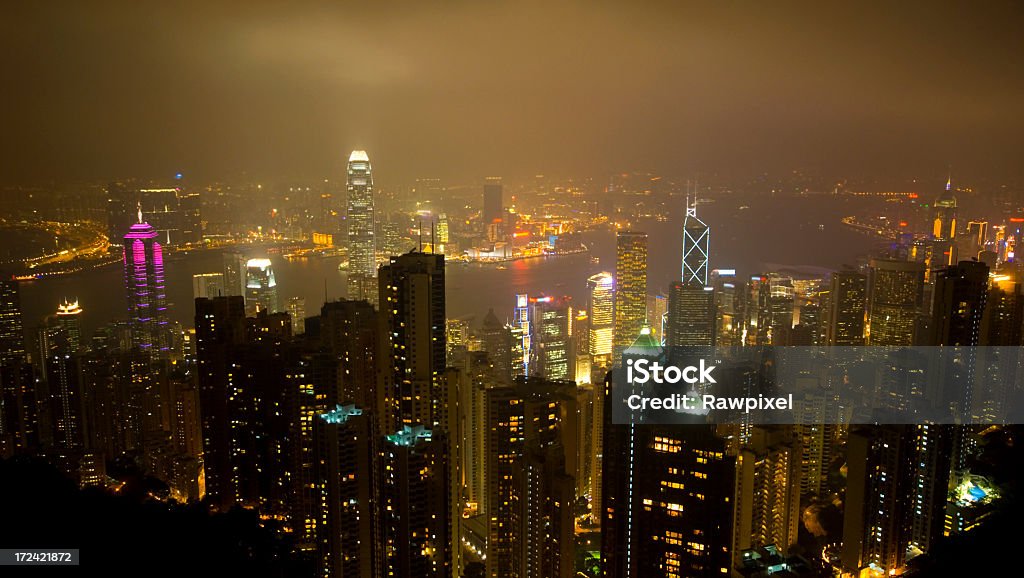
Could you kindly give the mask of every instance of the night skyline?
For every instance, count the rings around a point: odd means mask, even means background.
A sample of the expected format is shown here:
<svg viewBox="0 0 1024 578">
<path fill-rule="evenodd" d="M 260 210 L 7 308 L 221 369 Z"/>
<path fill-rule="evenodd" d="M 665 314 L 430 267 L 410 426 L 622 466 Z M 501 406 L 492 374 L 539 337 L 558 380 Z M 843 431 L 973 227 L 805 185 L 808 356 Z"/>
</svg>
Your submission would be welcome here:
<svg viewBox="0 0 1024 578">
<path fill-rule="evenodd" d="M 598 176 L 636 169 L 674 176 L 702 174 L 742 178 L 800 170 L 821 173 L 825 179 L 875 179 L 887 183 L 938 177 L 951 165 L 963 180 L 1019 180 L 1024 118 L 1017 111 L 1024 83 L 1014 64 L 1024 45 L 1013 24 L 1020 21 L 1020 5 L 1010 2 L 865 4 L 819 7 L 787 2 L 770 4 L 651 3 L 643 5 L 450 4 L 428 7 L 403 2 L 391 7 L 308 5 L 298 9 L 259 2 L 240 13 L 225 4 L 191 3 L 159 7 L 128 4 L 33 3 L 9 5 L 2 27 L 4 134 L 0 142 L 3 184 L 169 177 L 179 172 L 202 182 L 248 175 L 254 179 L 343 178 L 345 150 L 370 149 L 389 188 L 426 175 L 467 183 L 493 173 L 524 178 L 537 173 Z"/>
</svg>

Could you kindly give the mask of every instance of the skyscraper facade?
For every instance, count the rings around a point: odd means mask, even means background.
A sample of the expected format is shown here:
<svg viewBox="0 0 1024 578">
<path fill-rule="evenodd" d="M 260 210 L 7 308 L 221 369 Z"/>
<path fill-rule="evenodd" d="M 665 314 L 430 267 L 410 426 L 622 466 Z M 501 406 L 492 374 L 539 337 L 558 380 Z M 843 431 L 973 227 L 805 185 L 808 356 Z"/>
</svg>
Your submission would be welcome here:
<svg viewBox="0 0 1024 578">
<path fill-rule="evenodd" d="M 922 311 L 925 270 L 924 264 L 919 262 L 882 259 L 871 259 L 868 289 L 868 344 L 878 346 L 907 346 L 914 345 L 918 316 Z"/>
<path fill-rule="evenodd" d="M 614 318 L 615 296 L 614 279 L 610 273 L 603 272 L 592 276 L 587 280 L 588 296 L 587 311 L 589 320 L 588 351 L 594 367 L 601 365 L 606 367 L 610 366 L 614 335 Z"/>
<path fill-rule="evenodd" d="M 0 363 L 25 356 L 23 325 L 18 282 L 14 280 L 0 279 Z"/>
<path fill-rule="evenodd" d="M 832 274 L 825 317 L 825 344 L 835 346 L 852 346 L 864 344 L 864 326 L 867 286 L 867 277 L 854 271 L 838 271 Z"/>
<path fill-rule="evenodd" d="M 484 226 L 489 226 L 497 223 L 501 224 L 504 201 L 502 198 L 502 178 L 499 176 L 488 176 L 483 182 L 483 209 L 481 212 Z"/>
<path fill-rule="evenodd" d="M 347 184 L 348 202 L 347 219 L 349 248 L 348 295 L 350 299 L 364 299 L 374 302 L 377 296 L 372 289 L 372 281 L 377 275 L 375 232 L 375 219 L 371 165 L 366 151 L 355 150 L 350 154 L 347 171 Z"/>
<path fill-rule="evenodd" d="M 124 238 L 123 258 L 125 287 L 127 296 L 132 344 L 140 350 L 166 356 L 170 348 L 170 340 L 167 311 L 163 249 L 157 238 L 159 234 L 152 226 L 141 221 L 141 211 L 138 223 L 132 225 Z"/>
<path fill-rule="evenodd" d="M 246 288 L 245 299 L 247 316 L 254 316 L 259 312 L 276 313 L 279 309 L 276 277 L 270 260 L 265 258 L 249 259 L 246 265 Z"/>
<path fill-rule="evenodd" d="M 624 231 L 617 233 L 615 283 L 615 312 L 613 353 L 616 357 L 637 338 L 646 321 L 648 235 L 644 232 Z"/>
<path fill-rule="evenodd" d="M 445 266 L 443 255 L 415 252 L 391 258 L 390 263 L 381 267 L 379 289 L 384 331 L 382 363 L 383 395 L 385 406 L 382 410 L 382 426 L 387 428 L 383 433 L 393 433 L 403 426 L 423 425 L 431 429 L 442 422 L 443 389 L 441 377 L 446 365 Z"/>
<path fill-rule="evenodd" d="M 69 346 L 72 352 L 78 352 L 81 348 L 81 317 L 83 310 L 78 301 L 70 302 L 66 298 L 62 303 L 58 305 L 56 316 L 56 324 L 63 329 Z"/>
<path fill-rule="evenodd" d="M 682 269 L 681 280 L 684 284 L 702 287 L 708 286 L 709 274 L 710 236 L 710 228 L 696 215 L 696 198 L 693 205 L 687 204 L 683 227 L 682 254 Z"/>
</svg>

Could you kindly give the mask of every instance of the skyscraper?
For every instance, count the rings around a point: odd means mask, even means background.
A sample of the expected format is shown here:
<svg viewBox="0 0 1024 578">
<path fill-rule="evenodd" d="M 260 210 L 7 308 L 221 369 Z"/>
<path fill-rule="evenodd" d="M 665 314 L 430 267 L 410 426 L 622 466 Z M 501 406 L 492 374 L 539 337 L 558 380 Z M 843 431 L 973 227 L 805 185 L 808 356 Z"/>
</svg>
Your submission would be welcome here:
<svg viewBox="0 0 1024 578">
<path fill-rule="evenodd" d="M 666 328 L 665 333 L 665 345 L 674 347 L 685 346 L 711 346 L 715 344 L 715 309 L 713 288 L 675 282 L 670 286 Z"/>
<path fill-rule="evenodd" d="M 170 348 L 170 337 L 168 324 L 163 253 L 162 245 L 157 241 L 158 233 L 152 226 L 142 221 L 140 210 L 138 223 L 132 225 L 129 231 L 124 237 L 123 257 L 125 286 L 127 295 L 132 344 L 140 350 L 166 356 Z"/>
<path fill-rule="evenodd" d="M 922 310 L 925 268 L 924 264 L 919 262 L 879 259 L 872 259 L 870 263 L 868 291 L 868 344 L 875 346 L 909 346 L 915 344 L 915 336 L 918 316 Z"/>
<path fill-rule="evenodd" d="M 0 363 L 24 357 L 26 353 L 24 343 L 23 325 L 18 281 L 0 278 Z"/>
<path fill-rule="evenodd" d="M 83 310 L 77 301 L 69 302 L 66 298 L 63 303 L 59 304 L 56 313 L 56 324 L 64 330 L 70 349 L 73 353 L 81 350 L 81 317 Z"/>
<path fill-rule="evenodd" d="M 624 231 L 617 234 L 615 282 L 615 315 L 613 353 L 617 358 L 624 349 L 637 338 L 646 321 L 648 235 L 642 232 Z"/>
<path fill-rule="evenodd" d="M 501 177 L 486 177 L 483 189 L 483 196 L 482 219 L 485 227 L 501 221 L 503 216 L 503 187 Z"/>
<path fill-rule="evenodd" d="M 246 283 L 246 259 L 242 253 L 230 250 L 223 253 L 224 296 L 244 296 Z M 211 298 L 218 295 L 212 295 Z"/>
<path fill-rule="evenodd" d="M 384 433 L 393 433 L 403 426 L 423 425 L 431 429 L 441 424 L 443 405 L 442 373 L 446 366 L 445 269 L 444 255 L 414 252 L 390 258 L 390 263 L 380 268 L 379 298 L 384 326 L 382 357 L 383 400 L 385 404 L 381 418 Z"/>
<path fill-rule="evenodd" d="M 489 426 L 485 440 L 487 489 L 486 500 L 488 544 L 485 574 L 490 578 L 517 576 L 572 577 L 573 528 L 574 476 L 577 468 L 578 442 L 576 387 L 572 381 L 556 381 L 520 376 L 513 384 L 488 388 L 485 392 L 486 422 Z"/>
<path fill-rule="evenodd" d="M 316 446 L 315 475 L 320 495 L 318 502 L 319 515 L 317 536 L 319 565 L 317 575 L 324 578 L 372 578 L 378 575 L 376 553 L 380 546 L 378 501 L 374 437 L 370 415 L 354 405 L 337 405 L 334 409 L 318 415 L 313 424 Z"/>
<path fill-rule="evenodd" d="M 279 310 L 276 278 L 270 260 L 265 258 L 249 259 L 246 265 L 246 288 L 245 299 L 247 316 L 255 316 L 258 312 L 263 311 L 274 313 Z"/>
<path fill-rule="evenodd" d="M 951 179 L 948 179 L 943 192 L 934 202 L 933 237 L 942 240 L 951 240 L 955 239 L 957 230 L 957 200 L 953 193 L 951 183 Z"/>
<path fill-rule="evenodd" d="M 576 373 L 571 370 L 573 366 L 570 362 L 572 356 L 571 338 L 572 308 L 567 297 L 559 298 L 546 296 L 533 299 L 530 321 L 531 341 L 531 375 L 542 376 L 547 379 L 555 380 L 574 379 Z"/>
<path fill-rule="evenodd" d="M 193 275 L 193 299 L 200 298 L 211 298 L 219 296 L 232 294 L 225 291 L 226 290 L 224 273 L 202 273 Z"/>
<path fill-rule="evenodd" d="M 825 344 L 833 346 L 851 346 L 864 344 L 864 326 L 867 284 L 867 277 L 854 271 L 838 271 L 832 274 L 825 318 Z"/>
<path fill-rule="evenodd" d="M 381 455 L 385 463 L 381 484 L 381 502 L 383 533 L 383 558 L 385 569 L 380 575 L 398 578 L 446 578 L 452 575 L 452 555 L 451 534 L 457 521 L 450 517 L 449 459 L 448 444 L 444 434 L 439 434 L 421 425 L 405 426 L 385 438 Z"/>
<path fill-rule="evenodd" d="M 687 200 L 686 214 L 683 226 L 682 253 L 682 269 L 681 280 L 684 285 L 691 285 L 703 288 L 708 286 L 709 272 L 710 238 L 710 228 L 696 215 L 696 198 L 692 207 Z"/>
<path fill-rule="evenodd" d="M 789 426 L 753 426 L 750 440 L 743 445 L 737 458 L 736 467 L 735 495 L 736 525 L 733 529 L 733 553 L 734 567 L 740 567 L 740 554 L 743 550 L 775 544 L 784 548 L 797 542 L 797 536 L 800 520 L 800 477 L 801 455 L 792 430 Z"/>
<path fill-rule="evenodd" d="M 713 287 L 709 286 L 709 247 L 710 228 L 696 216 L 696 204 L 691 206 L 688 201 L 684 222 L 682 240 L 683 253 L 681 279 L 670 286 L 666 328 L 664 342 L 670 346 L 714 346 L 716 336 L 715 325 L 716 314 Z"/>
<path fill-rule="evenodd" d="M 599 366 L 610 367 L 613 344 L 615 323 L 614 313 L 615 301 L 615 289 L 612 274 L 605 272 L 601 272 L 590 277 L 587 282 L 588 292 L 587 312 L 589 320 L 588 353 L 591 357 L 593 367 Z"/>
<path fill-rule="evenodd" d="M 287 311 L 291 317 L 292 331 L 292 335 L 298 335 L 305 332 L 305 298 L 294 296 L 288 299 L 287 306 Z"/>
<path fill-rule="evenodd" d="M 349 299 L 365 299 L 373 303 L 377 296 L 372 287 L 372 280 L 377 276 L 373 182 L 369 158 L 365 151 L 355 150 L 349 156 L 347 175 L 348 206 L 347 217 L 349 249 L 348 294 Z"/>
</svg>

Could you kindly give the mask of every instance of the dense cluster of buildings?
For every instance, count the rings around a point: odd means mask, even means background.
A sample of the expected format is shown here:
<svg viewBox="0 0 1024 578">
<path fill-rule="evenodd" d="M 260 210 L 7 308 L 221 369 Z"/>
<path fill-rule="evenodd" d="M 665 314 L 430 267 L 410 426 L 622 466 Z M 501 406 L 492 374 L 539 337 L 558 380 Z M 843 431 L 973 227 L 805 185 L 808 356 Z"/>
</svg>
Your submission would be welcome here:
<svg viewBox="0 0 1024 578">
<path fill-rule="evenodd" d="M 680 273 L 667 288 L 648 284 L 648 234 L 618 230 L 615 270 L 572 281 L 587 284 L 586 302 L 546 294 L 518 295 L 505 311 L 490 311 L 478 328 L 445 317 L 445 257 L 437 242 L 378 261 L 373 182 L 367 153 L 355 150 L 348 160 L 348 299 L 327 302 L 312 316 L 298 297 L 280 303 L 272 261 L 225 251 L 223 270 L 194 276 L 195 326 L 183 330 L 168 322 L 164 245 L 195 234 L 188 196 L 175 191 L 149 191 L 133 222 L 112 222 L 122 240 L 127 320 L 87 340 L 78 326 L 83 307 L 67 301 L 26 345 L 17 283 L 0 279 L 0 455 L 43 454 L 83 486 L 112 486 L 105 465 L 126 455 L 170 488 L 166 500 L 204 501 L 215 511 L 247 507 L 316 561 L 317 575 L 327 577 L 569 577 L 588 574 L 587 551 L 598 551 L 603 577 L 818 575 L 903 572 L 910 560 L 977 522 L 971 490 L 951 491 L 977 482 L 967 470 L 975 432 L 963 426 L 834 426 L 827 394 L 804 400 L 794 424 L 766 426 L 638 426 L 611 423 L 607 374 L 623 358 L 665 355 L 675 346 L 852 345 L 1021 345 L 1024 305 L 1016 263 L 980 225 L 960 231 L 951 192 L 935 203 L 935 231 L 908 240 L 860 270 L 837 271 L 827 280 L 798 279 L 774 271 L 747 277 L 711 265 L 711 229 L 687 200 Z M 816 505 L 841 503 L 844 514 L 835 556 L 797 557 L 803 514 Z M 484 184 L 481 215 L 492 242 L 508 234 L 500 180 Z M 958 262 L 952 245 L 969 232 L 979 258 Z M 732 377 L 757 380 L 758 367 Z"/>
</svg>

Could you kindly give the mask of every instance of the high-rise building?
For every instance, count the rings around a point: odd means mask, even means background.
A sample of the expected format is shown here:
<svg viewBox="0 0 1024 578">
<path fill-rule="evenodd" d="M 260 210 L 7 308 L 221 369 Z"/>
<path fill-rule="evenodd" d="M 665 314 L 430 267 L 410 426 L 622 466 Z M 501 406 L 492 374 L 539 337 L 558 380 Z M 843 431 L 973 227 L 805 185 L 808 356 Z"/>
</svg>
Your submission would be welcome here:
<svg viewBox="0 0 1024 578">
<path fill-rule="evenodd" d="M 292 330 L 292 335 L 299 335 L 305 333 L 305 298 L 294 296 L 288 299 L 287 306 L 287 312 L 291 318 Z"/>
<path fill-rule="evenodd" d="M 279 311 L 276 277 L 270 259 L 264 258 L 256 258 L 247 260 L 246 267 L 246 285 L 245 300 L 247 316 L 254 316 L 259 312 L 275 313 Z"/>
<path fill-rule="evenodd" d="M 26 452 L 38 443 L 38 425 L 35 380 L 32 374 L 32 367 L 27 363 L 18 282 L 0 277 L 0 401 L 0 456 L 7 457 L 16 453 Z"/>
<path fill-rule="evenodd" d="M 452 575 L 452 546 L 450 536 L 457 521 L 450 517 L 450 479 L 449 446 L 444 434 L 439 434 L 421 425 L 411 426 L 405 425 L 393 434 L 386 436 L 380 456 L 385 464 L 381 483 L 382 535 L 384 570 L 380 575 L 402 578 L 446 578 Z"/>
<path fill-rule="evenodd" d="M 828 297 L 828 306 L 825 318 L 825 344 L 835 346 L 852 346 L 864 344 L 864 326 L 867 286 L 867 277 L 854 271 L 837 271 L 832 275 Z"/>
<path fill-rule="evenodd" d="M 241 252 L 227 250 L 223 254 L 224 296 L 245 296 L 246 292 L 246 264 L 247 260 Z M 212 295 L 211 298 L 218 295 Z"/>
<path fill-rule="evenodd" d="M 486 177 L 483 189 L 483 196 L 482 219 L 485 226 L 493 224 L 502 220 L 504 211 L 503 206 L 503 187 L 501 177 Z"/>
<path fill-rule="evenodd" d="M 880 425 L 851 428 L 847 444 L 847 459 L 848 469 L 841 559 L 844 571 L 856 573 L 865 568 L 871 568 L 882 575 L 901 574 L 910 553 L 927 553 L 942 535 L 953 444 L 950 427 L 916 423 L 916 425 Z"/>
<path fill-rule="evenodd" d="M 513 384 L 488 388 L 485 392 L 486 423 L 490 425 L 485 442 L 488 528 L 486 576 L 496 578 L 511 576 L 569 577 L 574 575 L 574 518 L 571 504 L 575 503 L 575 476 L 578 456 L 576 385 L 570 381 L 557 381 L 521 376 Z"/>
<path fill-rule="evenodd" d="M 667 294 L 662 293 L 654 295 L 649 295 L 647 302 L 647 318 L 654 338 L 659 341 L 663 341 L 667 322 L 668 302 Z"/>
<path fill-rule="evenodd" d="M 747 285 L 744 313 L 744 325 L 741 338 L 748 345 L 770 345 L 771 312 L 770 307 L 770 282 L 768 277 L 764 275 L 755 275 L 750 278 Z"/>
<path fill-rule="evenodd" d="M 444 389 L 441 378 L 446 365 L 445 266 L 444 255 L 414 252 L 391 258 L 380 270 L 379 299 L 384 329 L 382 343 L 382 397 L 386 406 L 381 410 L 383 432 L 393 433 L 403 426 L 422 425 L 434 429 L 443 423 Z"/>
<path fill-rule="evenodd" d="M 925 268 L 924 264 L 919 262 L 878 259 L 872 259 L 870 263 L 868 286 L 868 344 L 876 346 L 909 346 L 915 344 L 915 336 L 918 317 L 922 312 Z"/>
<path fill-rule="evenodd" d="M 670 286 L 667 319 L 665 331 L 665 345 L 674 347 L 683 346 L 711 346 L 715 344 L 715 305 L 713 288 L 675 282 Z"/>
<path fill-rule="evenodd" d="M 193 275 L 193 299 L 200 298 L 211 298 L 224 295 L 229 295 L 226 290 L 225 277 L 223 273 L 202 273 Z"/>
<path fill-rule="evenodd" d="M 530 317 L 531 347 L 531 375 L 541 376 L 547 379 L 556 380 L 574 379 L 575 372 L 571 371 L 573 354 L 571 343 L 572 308 L 568 297 L 556 298 L 549 296 L 532 299 L 532 309 Z"/>
<path fill-rule="evenodd" d="M 317 575 L 324 578 L 371 578 L 380 575 L 376 553 L 380 547 L 380 521 L 374 432 L 370 415 L 354 405 L 337 405 L 334 409 L 318 415 L 313 424 L 316 447 L 315 476 L 320 495 L 317 501 L 319 516 L 316 534 L 318 543 L 318 562 Z"/>
<path fill-rule="evenodd" d="M 59 304 L 56 313 L 56 324 L 63 329 L 71 352 L 78 352 L 81 348 L 81 317 L 83 310 L 78 301 L 69 302 L 66 298 L 63 303 Z"/>
<path fill-rule="evenodd" d="M 23 325 L 18 281 L 0 278 L 0 364 L 10 360 L 24 358 L 26 353 L 24 342 Z"/>
<path fill-rule="evenodd" d="M 528 294 L 517 294 L 512 323 L 510 329 L 512 337 L 511 353 L 512 367 L 512 375 L 530 375 L 531 351 L 530 310 L 530 300 Z"/>
<path fill-rule="evenodd" d="M 696 215 L 696 197 L 692 206 L 687 202 L 686 213 L 683 226 L 682 253 L 682 269 L 681 280 L 684 285 L 691 285 L 701 287 L 707 287 L 709 282 L 710 228 Z"/>
<path fill-rule="evenodd" d="M 336 384 L 337 391 L 327 391 L 328 404 L 355 404 L 360 407 L 377 408 L 377 361 L 381 345 L 378 316 L 372 305 L 365 301 L 338 300 L 325 303 L 320 311 L 320 339 L 324 348 L 344 369 L 339 372 L 338 378 L 330 381 Z"/>
<path fill-rule="evenodd" d="M 140 350 L 162 356 L 168 354 L 170 347 L 170 335 L 168 322 L 163 251 L 156 230 L 149 224 L 143 222 L 139 211 L 139 221 L 131 226 L 129 231 L 124 237 L 123 259 L 124 265 L 124 278 L 128 305 L 132 344 Z"/>
<path fill-rule="evenodd" d="M 373 303 L 377 296 L 371 280 L 377 277 L 375 233 L 375 220 L 373 190 L 373 181 L 370 162 L 366 151 L 355 150 L 350 154 L 347 170 L 348 207 L 347 214 L 349 256 L 348 283 L 348 298 L 353 300 L 364 299 Z"/>
<path fill-rule="evenodd" d="M 941 240 L 951 240 L 955 239 L 957 231 L 957 200 L 952 191 L 951 180 L 947 180 L 944 191 L 933 203 L 933 238 Z"/>
<path fill-rule="evenodd" d="M 512 337 L 510 327 L 500 322 L 493 310 L 489 309 L 482 323 L 481 338 L 483 350 L 487 353 L 488 359 L 493 368 L 493 375 L 499 382 L 510 383 L 512 378 Z"/>
<path fill-rule="evenodd" d="M 742 334 L 742 302 L 741 287 L 737 279 L 735 269 L 713 269 L 711 275 L 711 284 L 713 288 L 715 301 L 715 343 L 722 346 L 739 345 Z"/>
<path fill-rule="evenodd" d="M 610 403 L 604 403 L 605 423 L 602 466 L 602 550 L 601 555 L 603 577 L 616 578 L 643 576 L 711 576 L 728 575 L 731 565 L 735 458 L 728 454 L 726 441 L 715 434 L 713 427 L 702 423 L 667 426 L 612 424 Z M 664 350 L 645 329 L 631 346 L 624 351 L 623 357 L 666 362 Z M 610 376 L 605 385 L 605 398 L 609 396 Z"/>
<path fill-rule="evenodd" d="M 228 385 L 228 374 L 234 371 L 229 357 L 234 347 L 246 343 L 246 323 L 244 298 L 240 296 L 225 296 L 211 299 L 202 298 L 195 301 L 195 320 L 198 366 L 198 378 L 202 423 L 206 493 L 213 505 L 226 508 L 234 503 L 234 492 L 232 486 L 229 398 Z"/>
<path fill-rule="evenodd" d="M 953 346 L 978 346 L 981 339 L 981 326 L 988 295 L 989 269 L 985 264 L 977 261 L 962 261 L 957 264 L 938 271 L 935 276 L 935 287 L 933 292 L 932 315 L 933 344 Z"/>
<path fill-rule="evenodd" d="M 735 502 L 736 517 L 733 532 L 733 567 L 741 567 L 741 551 L 774 544 L 785 548 L 797 542 L 797 535 L 800 523 L 800 475 L 801 455 L 798 442 L 794 438 L 791 426 L 753 426 L 750 439 L 741 449 L 736 461 Z"/>
<path fill-rule="evenodd" d="M 624 231 L 617 234 L 615 282 L 615 316 L 613 350 L 613 356 L 618 357 L 624 349 L 636 339 L 646 322 L 647 274 L 648 236 L 644 232 Z"/>
<path fill-rule="evenodd" d="M 613 277 L 610 273 L 602 272 L 589 277 L 587 282 L 588 294 L 587 312 L 589 321 L 589 329 L 587 353 L 591 356 L 593 367 L 599 366 L 610 367 L 613 345 L 615 322 L 614 312 L 615 302 L 615 290 Z"/>
</svg>

